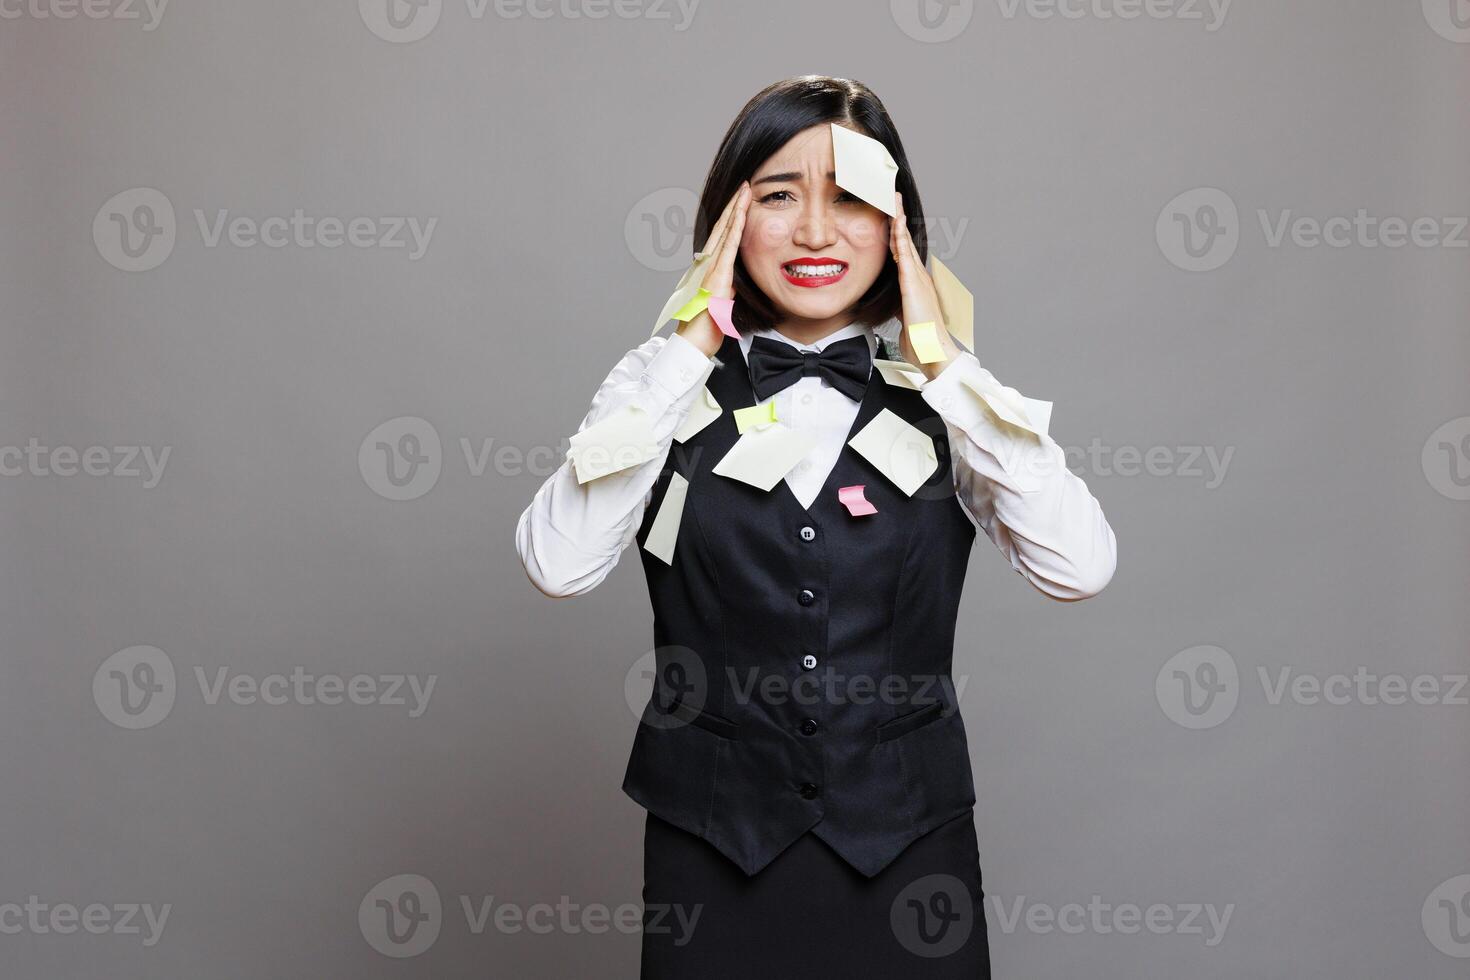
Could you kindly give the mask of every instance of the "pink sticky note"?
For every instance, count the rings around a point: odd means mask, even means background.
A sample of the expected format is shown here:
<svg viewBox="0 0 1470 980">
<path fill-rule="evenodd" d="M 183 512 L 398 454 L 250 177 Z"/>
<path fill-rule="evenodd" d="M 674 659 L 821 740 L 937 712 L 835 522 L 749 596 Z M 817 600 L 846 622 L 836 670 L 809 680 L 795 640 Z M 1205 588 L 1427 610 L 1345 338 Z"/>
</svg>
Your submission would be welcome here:
<svg viewBox="0 0 1470 980">
<path fill-rule="evenodd" d="M 866 500 L 864 493 L 865 484 L 838 488 L 838 494 L 839 500 L 847 509 L 851 516 L 862 516 L 877 513 L 876 507 Z"/>
<path fill-rule="evenodd" d="M 739 335 L 733 325 L 732 314 L 734 298 L 711 297 L 708 302 L 708 310 L 711 316 L 724 335 L 732 338 L 739 339 Z"/>
</svg>

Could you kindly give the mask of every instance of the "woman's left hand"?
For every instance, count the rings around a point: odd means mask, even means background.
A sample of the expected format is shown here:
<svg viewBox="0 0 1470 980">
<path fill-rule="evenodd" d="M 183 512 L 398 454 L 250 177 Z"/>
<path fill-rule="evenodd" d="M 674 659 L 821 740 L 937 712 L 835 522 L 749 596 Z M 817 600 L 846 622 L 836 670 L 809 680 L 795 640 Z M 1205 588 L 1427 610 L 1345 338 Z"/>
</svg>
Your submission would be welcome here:
<svg viewBox="0 0 1470 980">
<path fill-rule="evenodd" d="M 901 354 L 906 361 L 917 366 L 930 381 L 941 372 L 945 366 L 962 352 L 946 328 L 936 289 L 911 237 L 907 226 L 901 192 L 895 191 L 896 216 L 891 219 L 890 249 L 898 268 L 902 307 Z M 945 360 L 921 363 L 912 345 L 908 329 L 909 324 L 933 322 Z"/>
</svg>

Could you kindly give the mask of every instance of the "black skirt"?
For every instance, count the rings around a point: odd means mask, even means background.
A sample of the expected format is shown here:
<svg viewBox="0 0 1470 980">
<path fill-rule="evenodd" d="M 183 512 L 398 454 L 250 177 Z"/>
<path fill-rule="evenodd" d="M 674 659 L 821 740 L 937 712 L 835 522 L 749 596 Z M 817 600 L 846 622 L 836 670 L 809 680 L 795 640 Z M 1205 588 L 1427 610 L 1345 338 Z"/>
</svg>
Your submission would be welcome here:
<svg viewBox="0 0 1470 980">
<path fill-rule="evenodd" d="M 752 877 L 702 839 L 649 813 L 645 825 L 642 961 L 641 980 L 787 980 L 853 980 L 989 980 L 988 938 L 972 808 L 916 839 L 874 878 L 866 878 L 809 831 Z"/>
</svg>

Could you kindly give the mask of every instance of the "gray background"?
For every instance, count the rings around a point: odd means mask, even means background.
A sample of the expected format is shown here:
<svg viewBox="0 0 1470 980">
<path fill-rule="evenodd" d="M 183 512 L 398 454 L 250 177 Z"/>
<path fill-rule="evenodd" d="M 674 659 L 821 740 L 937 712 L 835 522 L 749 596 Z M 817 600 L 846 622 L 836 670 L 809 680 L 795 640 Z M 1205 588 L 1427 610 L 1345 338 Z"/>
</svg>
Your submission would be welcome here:
<svg viewBox="0 0 1470 980">
<path fill-rule="evenodd" d="M 41 17 L 33 5 L 0 19 L 0 323 L 0 447 L 108 447 L 107 475 L 71 474 L 64 451 L 1 478 L 0 902 L 171 906 L 159 941 L 120 929 L 63 933 L 0 914 L 2 973 L 13 978 L 634 977 L 637 933 L 471 927 L 460 904 L 616 906 L 639 902 L 643 813 L 618 790 L 636 722 L 624 688 L 652 641 L 647 597 L 633 554 L 590 596 L 553 602 L 529 585 L 515 555 L 512 529 L 609 367 L 642 339 L 689 252 L 688 211 L 721 136 L 744 101 L 773 79 L 815 71 L 872 85 L 899 126 L 930 217 L 964 232 L 938 252 L 977 295 L 977 355 L 1003 382 L 1056 403 L 1052 427 L 1117 530 L 1120 569 L 1102 596 L 1069 606 L 1034 592 L 982 537 L 974 550 L 956 658 L 978 789 L 979 844 L 986 888 L 1006 912 L 1089 903 L 1232 907 L 1226 935 L 1031 928 L 988 916 L 997 977 L 1466 977 L 1470 962 L 1434 892 L 1470 870 L 1470 709 L 1461 704 L 1274 702 L 1258 674 L 1438 677 L 1445 692 L 1467 668 L 1470 425 L 1465 247 L 1270 244 L 1258 216 L 1445 218 L 1470 214 L 1470 32 L 1454 30 L 1449 0 L 1237 2 L 1221 24 L 1179 16 L 1055 16 L 992 1 L 932 7 L 934 31 L 917 26 L 914 3 L 702 1 L 688 24 L 674 5 L 635 1 L 600 20 L 593 0 L 568 0 L 545 19 L 445 0 L 433 31 L 411 44 L 380 37 L 354 3 L 174 1 L 159 19 Z M 439 219 L 421 259 L 402 248 L 208 245 L 194 215 L 291 216 Z M 261 679 L 299 667 L 315 675 L 435 675 L 427 711 L 389 704 L 211 702 L 195 672 Z M 423 875 L 444 902 L 436 941 L 412 958 L 381 955 L 357 919 L 365 895 L 399 874 Z M 135 187 L 156 189 L 176 210 L 173 250 L 150 271 L 125 272 L 91 228 L 111 197 Z M 401 501 L 358 455 L 370 432 L 421 418 L 442 440 L 428 491 Z M 1218 188 L 1239 209 L 1210 271 L 1188 271 L 1158 217 L 1204 220 L 1194 188 Z M 137 730 L 121 725 L 104 660 L 143 645 L 173 706 Z M 1196 729 L 1182 722 L 1173 666 L 1235 664 L 1234 709 Z M 171 452 L 158 484 L 126 475 L 125 446 Z M 477 474 L 462 444 L 512 451 Z M 1232 453 L 1222 479 L 1190 456 Z"/>
</svg>

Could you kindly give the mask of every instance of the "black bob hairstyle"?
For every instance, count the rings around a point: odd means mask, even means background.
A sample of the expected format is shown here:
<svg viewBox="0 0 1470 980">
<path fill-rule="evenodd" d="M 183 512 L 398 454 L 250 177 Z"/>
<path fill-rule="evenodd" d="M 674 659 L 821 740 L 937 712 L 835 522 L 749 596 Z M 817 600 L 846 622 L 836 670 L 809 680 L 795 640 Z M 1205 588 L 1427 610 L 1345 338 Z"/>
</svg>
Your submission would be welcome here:
<svg viewBox="0 0 1470 980">
<path fill-rule="evenodd" d="M 899 166 L 895 184 L 903 199 L 908 228 L 922 261 L 927 261 L 927 244 L 922 205 L 899 135 L 880 99 L 865 85 L 854 80 L 818 75 L 803 75 L 773 83 L 754 96 L 736 117 L 721 142 L 703 188 L 694 231 L 694 248 L 703 246 L 715 222 L 742 181 L 751 178 L 759 166 L 797 134 L 813 126 L 834 122 L 880 141 Z M 877 279 L 859 301 L 853 313 L 854 321 L 874 328 L 901 315 L 901 299 L 896 265 L 890 253 Z M 734 273 L 735 304 L 732 318 L 741 331 L 774 326 L 781 316 L 748 274 L 741 259 L 737 258 Z"/>
</svg>

